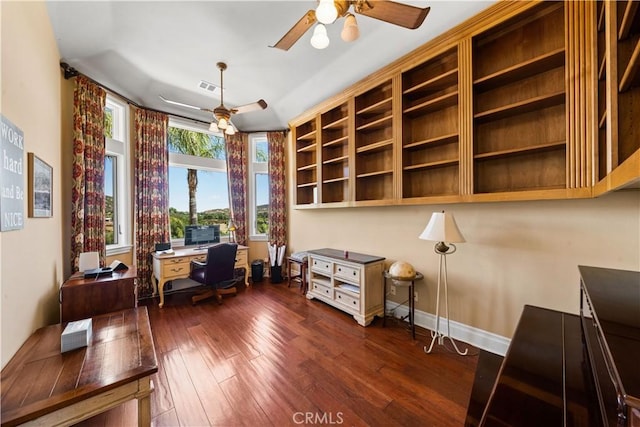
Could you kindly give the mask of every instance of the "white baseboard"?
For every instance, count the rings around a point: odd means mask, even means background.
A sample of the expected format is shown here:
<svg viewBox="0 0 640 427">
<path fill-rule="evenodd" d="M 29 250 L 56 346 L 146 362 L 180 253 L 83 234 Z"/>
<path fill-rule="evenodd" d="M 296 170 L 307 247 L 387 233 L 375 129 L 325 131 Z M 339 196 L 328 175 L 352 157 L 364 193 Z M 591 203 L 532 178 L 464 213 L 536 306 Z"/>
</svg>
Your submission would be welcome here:
<svg viewBox="0 0 640 427">
<path fill-rule="evenodd" d="M 510 343 L 510 339 L 505 337 L 460 323 L 452 320 L 450 323 L 450 330 L 451 336 L 455 339 L 472 345 L 478 348 L 503 356 L 505 355 Z M 426 329 L 433 330 L 435 329 L 436 320 L 435 315 L 419 310 L 415 310 L 415 324 Z M 409 311 L 408 306 L 399 304 L 392 301 L 387 301 L 387 311 L 394 311 L 396 317 L 400 317 L 407 316 Z M 443 319 L 441 316 L 440 325 L 440 332 L 446 332 L 446 319 L 443 323 Z"/>
</svg>

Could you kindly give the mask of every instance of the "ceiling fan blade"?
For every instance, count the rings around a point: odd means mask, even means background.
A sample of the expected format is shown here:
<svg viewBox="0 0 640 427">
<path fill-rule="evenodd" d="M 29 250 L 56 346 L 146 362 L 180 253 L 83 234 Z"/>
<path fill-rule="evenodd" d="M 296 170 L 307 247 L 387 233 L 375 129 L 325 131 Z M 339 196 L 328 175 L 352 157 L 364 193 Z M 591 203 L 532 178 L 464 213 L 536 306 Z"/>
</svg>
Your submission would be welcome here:
<svg viewBox="0 0 640 427">
<path fill-rule="evenodd" d="M 212 110 L 195 106 L 192 105 L 179 102 L 170 100 L 166 98 L 161 95 L 159 95 L 160 99 L 169 104 L 176 105 L 182 107 L 198 110 L 210 112 L 212 112 Z"/>
<path fill-rule="evenodd" d="M 404 27 L 410 29 L 417 29 L 423 22 L 430 10 L 431 7 L 421 8 L 388 0 L 370 0 L 368 1 L 357 2 L 355 9 L 357 13 L 389 23 Z"/>
<path fill-rule="evenodd" d="M 255 111 L 266 109 L 267 105 L 267 103 L 262 99 L 261 99 L 256 102 L 244 105 L 231 109 L 232 113 L 236 114 L 240 114 Z"/>
<path fill-rule="evenodd" d="M 316 21 L 315 10 L 309 10 L 275 45 L 269 47 L 285 50 L 289 50 L 297 41 Z"/>
</svg>

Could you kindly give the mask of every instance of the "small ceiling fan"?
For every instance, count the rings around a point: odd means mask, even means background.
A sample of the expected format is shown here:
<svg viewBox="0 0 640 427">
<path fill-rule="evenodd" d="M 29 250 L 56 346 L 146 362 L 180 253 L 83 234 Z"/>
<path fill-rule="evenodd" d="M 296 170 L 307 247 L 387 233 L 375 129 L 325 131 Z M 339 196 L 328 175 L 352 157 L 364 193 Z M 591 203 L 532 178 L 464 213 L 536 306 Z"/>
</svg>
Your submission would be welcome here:
<svg viewBox="0 0 640 427">
<path fill-rule="evenodd" d="M 214 118 L 209 129 L 214 132 L 223 131 L 228 135 L 232 135 L 236 133 L 233 125 L 230 120 L 233 114 L 240 114 L 260 110 L 267 109 L 267 103 L 262 99 L 252 103 L 232 108 L 227 108 L 224 104 L 223 72 L 228 68 L 225 62 L 218 62 L 216 65 L 220 72 L 221 102 L 219 106 L 213 109 L 199 107 L 167 99 L 160 94 L 160 98 L 167 103 L 179 106 L 213 113 Z"/>
<path fill-rule="evenodd" d="M 359 33 L 355 17 L 349 10 L 352 6 L 355 13 L 363 15 L 389 23 L 411 29 L 416 29 L 421 25 L 429 12 L 431 7 L 421 8 L 388 0 L 319 0 L 318 7 L 314 10 L 310 10 L 272 47 L 287 51 L 314 23 L 318 22 L 311 39 L 312 46 L 318 49 L 322 49 L 328 46 L 329 41 L 324 24 L 330 24 L 340 17 L 345 17 L 344 27 L 341 34 L 342 39 L 349 42 L 358 39 Z"/>
</svg>

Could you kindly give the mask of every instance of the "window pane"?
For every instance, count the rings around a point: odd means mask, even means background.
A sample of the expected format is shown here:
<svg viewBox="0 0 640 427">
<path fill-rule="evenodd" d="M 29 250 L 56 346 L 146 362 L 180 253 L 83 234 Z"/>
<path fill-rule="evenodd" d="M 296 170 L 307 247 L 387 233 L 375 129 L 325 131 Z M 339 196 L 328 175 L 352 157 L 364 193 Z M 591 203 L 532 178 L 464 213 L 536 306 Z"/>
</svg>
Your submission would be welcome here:
<svg viewBox="0 0 640 427">
<path fill-rule="evenodd" d="M 112 108 L 109 107 L 111 106 L 106 106 L 105 109 L 104 113 L 105 113 L 104 117 L 105 121 L 105 129 L 104 131 L 105 137 L 112 138 L 113 138 L 114 133 L 113 129 L 114 125 L 114 112 Z"/>
<path fill-rule="evenodd" d="M 169 194 L 171 239 L 184 238 L 184 225 L 194 224 L 207 225 L 220 224 L 220 231 L 222 236 L 228 236 L 229 210 L 227 179 L 226 172 L 221 172 L 193 169 L 183 167 L 169 166 Z M 196 217 L 193 221 L 190 216 L 190 207 L 192 203 L 196 213 Z M 189 190 L 190 183 L 195 185 L 193 192 Z"/>
<path fill-rule="evenodd" d="M 106 244 L 109 245 L 118 243 L 118 236 L 116 232 L 117 228 L 117 200 L 116 196 L 117 180 L 116 182 L 117 176 L 116 172 L 117 160 L 115 156 L 105 155 L 105 162 L 104 186 L 105 202 L 105 234 Z"/>
<path fill-rule="evenodd" d="M 255 215 L 256 221 L 256 227 L 255 234 L 268 234 L 269 228 L 268 218 L 269 206 L 269 178 L 268 174 L 258 173 L 255 176 L 255 195 L 256 199 L 255 201 L 256 211 Z"/>
<path fill-rule="evenodd" d="M 175 127 L 169 127 L 169 151 L 171 152 L 184 154 L 213 159 L 222 160 L 226 160 L 224 139 L 218 136 L 208 134 L 184 129 Z"/>
<path fill-rule="evenodd" d="M 267 163 L 268 159 L 268 144 L 267 140 L 261 139 L 255 142 L 254 157 L 254 163 Z"/>
</svg>

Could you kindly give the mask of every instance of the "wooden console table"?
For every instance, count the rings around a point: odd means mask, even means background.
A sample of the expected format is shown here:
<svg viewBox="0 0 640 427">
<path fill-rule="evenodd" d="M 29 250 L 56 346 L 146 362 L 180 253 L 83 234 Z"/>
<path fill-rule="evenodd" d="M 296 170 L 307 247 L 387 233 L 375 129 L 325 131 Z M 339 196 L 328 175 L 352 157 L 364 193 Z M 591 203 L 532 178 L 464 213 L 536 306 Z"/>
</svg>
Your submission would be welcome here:
<svg viewBox="0 0 640 427">
<path fill-rule="evenodd" d="M 1 375 L 1 418 L 2 426 L 11 426 L 27 423 L 37 425 L 68 425 L 76 423 L 108 410 L 134 398 L 138 400 L 138 426 L 149 426 L 151 417 L 150 394 L 153 390 L 150 376 L 158 371 L 156 355 L 146 306 L 93 317 L 93 336 L 90 346 L 67 352 L 61 354 L 60 337 L 65 325 L 61 324 L 40 328 L 32 334 L 3 369 Z"/>
<path fill-rule="evenodd" d="M 154 286 L 154 295 L 158 293 L 160 297 L 159 307 L 162 308 L 164 304 L 164 287 L 167 281 L 185 278 L 188 278 L 190 273 L 190 264 L 192 260 L 205 261 L 207 256 L 207 248 L 200 249 L 188 248 L 176 249 L 172 254 L 167 254 L 152 252 L 153 264 L 152 282 Z M 238 245 L 235 268 L 245 268 L 245 285 L 249 287 L 248 276 L 249 269 L 248 260 L 248 246 Z"/>
<path fill-rule="evenodd" d="M 136 281 L 137 275 L 136 268 L 132 266 L 125 270 L 113 272 L 111 276 L 92 278 L 84 278 L 83 273 L 76 273 L 64 282 L 60 290 L 60 305 L 61 323 L 83 319 L 102 314 L 110 313 L 128 308 L 133 308 L 137 306 L 137 298 Z"/>
</svg>

